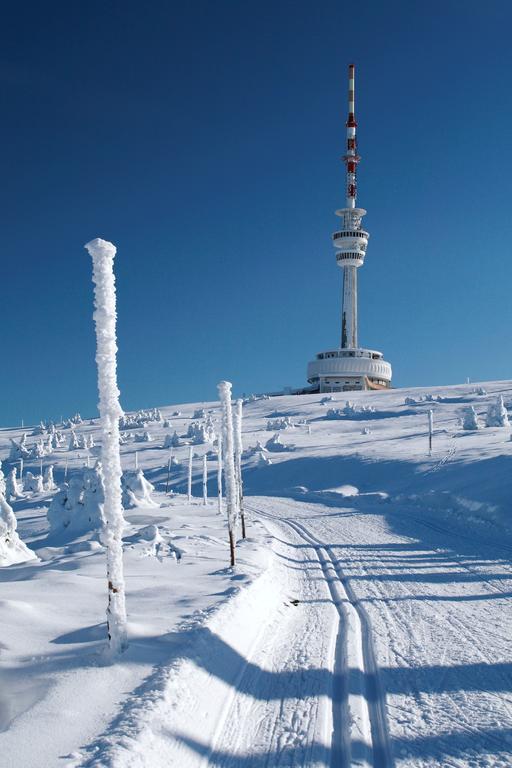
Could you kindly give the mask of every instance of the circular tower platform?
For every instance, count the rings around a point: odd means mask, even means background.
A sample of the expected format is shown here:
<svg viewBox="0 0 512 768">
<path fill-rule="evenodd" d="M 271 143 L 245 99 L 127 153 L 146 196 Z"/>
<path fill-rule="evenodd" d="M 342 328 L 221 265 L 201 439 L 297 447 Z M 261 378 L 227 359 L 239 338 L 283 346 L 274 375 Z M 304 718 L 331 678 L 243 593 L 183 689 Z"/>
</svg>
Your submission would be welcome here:
<svg viewBox="0 0 512 768">
<path fill-rule="evenodd" d="M 307 380 L 314 390 L 320 392 L 334 392 L 389 388 L 391 384 L 392 372 L 391 365 L 383 359 L 383 354 L 377 351 L 360 348 L 341 348 L 318 353 L 313 361 L 309 362 L 307 372 Z"/>
</svg>

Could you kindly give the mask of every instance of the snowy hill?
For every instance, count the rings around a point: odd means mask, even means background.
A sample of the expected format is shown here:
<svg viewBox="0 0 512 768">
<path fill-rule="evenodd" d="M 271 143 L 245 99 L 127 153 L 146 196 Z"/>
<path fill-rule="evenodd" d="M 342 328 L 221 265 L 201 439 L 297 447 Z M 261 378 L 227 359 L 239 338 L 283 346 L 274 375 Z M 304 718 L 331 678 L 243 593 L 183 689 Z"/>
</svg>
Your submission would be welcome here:
<svg viewBox="0 0 512 768">
<path fill-rule="evenodd" d="M 506 766 L 512 765 L 511 654 L 512 542 L 511 525 L 512 445 L 509 427 L 485 427 L 488 408 L 502 395 L 506 408 L 512 406 L 512 381 L 457 386 L 342 394 L 289 396 L 255 400 L 244 405 L 244 480 L 249 538 L 238 543 L 238 566 L 230 570 L 226 524 L 217 507 L 217 463 L 205 424 L 209 415 L 215 431 L 220 415 L 218 402 L 160 407 L 161 421 L 128 419 L 121 448 L 123 469 L 141 468 L 156 491 L 126 510 L 125 563 L 130 646 L 115 665 L 105 660 L 105 554 L 95 535 L 48 527 L 47 510 L 58 491 L 29 492 L 11 503 L 18 520 L 18 533 L 38 559 L 0 568 L 0 764 L 6 768 L 53 766 L 244 766 Z M 66 439 L 41 458 L 25 458 L 23 469 L 37 475 L 52 463 L 57 486 L 99 456 L 99 426 L 93 419 L 61 430 Z M 8 458 L 24 438 L 20 428 L 0 430 L 0 456 L 4 473 L 20 463 Z M 195 442 L 193 501 L 186 501 L 189 442 Z M 462 429 L 461 418 L 472 405 L 482 426 L 476 430 Z M 208 452 L 208 505 L 202 502 L 202 455 Z M 428 446 L 428 410 L 434 411 L 433 455 Z M 27 429 L 27 451 L 43 438 Z M 168 494 L 168 446 L 175 437 Z M 81 447 L 69 449 L 73 430 Z"/>
</svg>

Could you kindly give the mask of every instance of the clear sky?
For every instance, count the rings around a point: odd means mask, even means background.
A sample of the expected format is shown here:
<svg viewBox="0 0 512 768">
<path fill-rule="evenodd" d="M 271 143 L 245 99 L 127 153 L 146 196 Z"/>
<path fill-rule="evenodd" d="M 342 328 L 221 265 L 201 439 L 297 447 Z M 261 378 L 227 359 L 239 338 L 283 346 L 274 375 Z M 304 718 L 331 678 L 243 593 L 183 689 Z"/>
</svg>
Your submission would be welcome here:
<svg viewBox="0 0 512 768">
<path fill-rule="evenodd" d="M 216 397 L 217 381 L 231 378 L 236 393 L 266 391 L 305 383 L 306 363 L 317 351 L 338 345 L 341 281 L 330 240 L 337 221 L 333 211 L 343 204 L 347 64 L 356 63 L 356 106 L 360 155 L 358 203 L 369 210 L 365 223 L 371 235 L 366 262 L 359 272 L 360 344 L 381 350 L 393 365 L 396 386 L 438 384 L 511 377 L 512 107 L 512 3 L 508 0 L 370 1 L 236 0 L 29 2 L 3 8 L 0 36 L 1 110 L 1 289 L 2 373 L 0 380 L 0 423 L 5 425 L 80 412 L 95 415 L 97 399 L 90 258 L 82 245 L 97 235 L 117 244 L 119 382 L 125 409 Z"/>
</svg>

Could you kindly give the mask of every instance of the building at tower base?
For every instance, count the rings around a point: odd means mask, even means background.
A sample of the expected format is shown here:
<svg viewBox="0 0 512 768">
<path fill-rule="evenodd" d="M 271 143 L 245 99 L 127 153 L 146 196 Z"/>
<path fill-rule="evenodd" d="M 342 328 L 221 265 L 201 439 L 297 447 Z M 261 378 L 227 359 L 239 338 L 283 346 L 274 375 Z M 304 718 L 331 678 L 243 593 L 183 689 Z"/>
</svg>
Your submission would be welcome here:
<svg viewBox="0 0 512 768">
<path fill-rule="evenodd" d="M 360 157 L 357 153 L 355 110 L 355 66 L 349 65 L 349 111 L 347 123 L 347 152 L 343 159 L 346 165 L 346 207 L 335 212 L 341 219 L 341 227 L 332 236 L 338 266 L 343 270 L 343 287 L 341 329 L 341 344 L 339 348 L 318 353 L 313 361 L 307 365 L 308 392 L 328 392 L 385 389 L 391 386 L 392 370 L 390 364 L 384 360 L 381 352 L 360 347 L 358 343 L 358 322 L 357 277 L 358 270 L 364 263 L 370 233 L 362 228 L 362 220 L 366 213 L 365 209 L 356 207 L 357 190 L 356 172 Z"/>
</svg>

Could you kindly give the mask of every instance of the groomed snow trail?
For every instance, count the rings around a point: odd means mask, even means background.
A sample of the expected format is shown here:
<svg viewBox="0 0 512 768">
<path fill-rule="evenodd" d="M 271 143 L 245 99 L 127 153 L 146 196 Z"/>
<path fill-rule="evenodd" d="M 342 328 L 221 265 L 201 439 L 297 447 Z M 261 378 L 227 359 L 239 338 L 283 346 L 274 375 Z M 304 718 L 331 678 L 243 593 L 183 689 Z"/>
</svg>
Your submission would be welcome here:
<svg viewBox="0 0 512 768">
<path fill-rule="evenodd" d="M 169 665 L 157 670 L 158 688 L 149 679 L 104 735 L 90 746 L 79 765 L 85 768 L 207 768 L 277 768 L 505 768 L 512 765 L 512 666 L 509 661 L 509 639 L 511 632 L 512 566 L 509 547 L 482 536 L 475 542 L 469 528 L 462 533 L 398 509 L 380 494 L 326 500 L 311 494 L 305 500 L 254 496 L 245 504 L 252 521 L 259 519 L 272 536 L 274 557 L 266 573 L 231 599 L 191 635 L 190 642 Z"/>
</svg>

